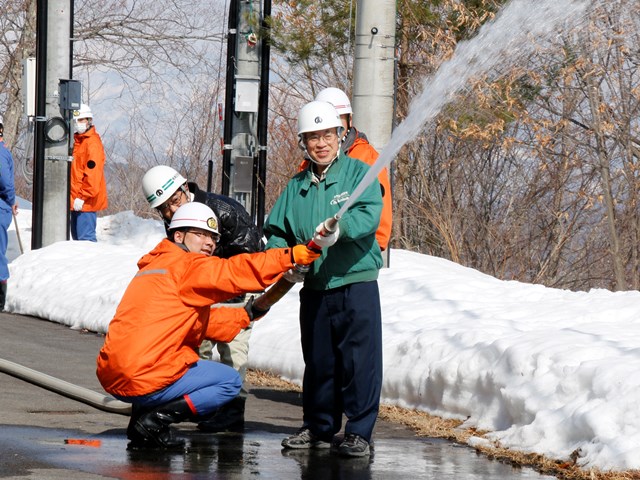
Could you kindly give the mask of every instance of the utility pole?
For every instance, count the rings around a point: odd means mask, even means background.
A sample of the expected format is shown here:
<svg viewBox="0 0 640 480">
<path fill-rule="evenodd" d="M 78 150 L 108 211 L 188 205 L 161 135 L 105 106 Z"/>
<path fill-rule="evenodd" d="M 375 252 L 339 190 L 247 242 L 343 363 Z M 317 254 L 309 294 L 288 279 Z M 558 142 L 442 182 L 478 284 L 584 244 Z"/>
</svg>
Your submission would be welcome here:
<svg viewBox="0 0 640 480">
<path fill-rule="evenodd" d="M 32 231 L 32 250 L 60 241 L 68 240 L 68 229 L 69 208 L 68 201 L 69 141 L 70 134 L 69 111 L 60 107 L 60 80 L 71 78 L 71 40 L 73 5 L 72 0 L 38 0 L 36 21 L 37 35 L 36 62 L 36 127 L 34 145 L 35 156 Z"/>
<path fill-rule="evenodd" d="M 253 29 L 266 26 L 265 19 L 271 14 L 271 0 L 264 0 L 264 10 L 260 0 L 233 0 L 230 5 L 229 20 L 229 32 L 227 50 L 227 76 L 224 124 L 222 193 L 239 201 L 251 214 L 258 227 L 262 226 L 264 214 L 264 184 L 266 168 L 266 137 L 268 94 L 269 53 L 268 38 L 259 38 L 259 33 Z"/>
<path fill-rule="evenodd" d="M 390 139 L 393 128 L 395 97 L 395 54 L 396 0 L 357 0 L 353 96 L 354 124 L 366 133 L 370 143 L 380 152 Z"/>
<path fill-rule="evenodd" d="M 354 113 L 354 124 L 366 134 L 369 141 L 379 153 L 390 139 L 394 125 L 395 95 L 395 62 L 396 0 L 357 0 L 354 75 L 352 102 Z M 390 248 L 384 257 L 385 266 L 389 265 Z M 391 184 L 393 188 L 393 170 L 390 165 L 389 170 Z"/>
</svg>

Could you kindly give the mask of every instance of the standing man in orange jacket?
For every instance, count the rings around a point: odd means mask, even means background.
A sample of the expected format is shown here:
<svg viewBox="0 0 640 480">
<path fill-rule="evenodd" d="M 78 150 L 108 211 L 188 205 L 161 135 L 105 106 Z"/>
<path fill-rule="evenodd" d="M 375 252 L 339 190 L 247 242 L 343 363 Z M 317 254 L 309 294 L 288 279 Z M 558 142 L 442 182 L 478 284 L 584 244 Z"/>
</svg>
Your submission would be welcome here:
<svg viewBox="0 0 640 480">
<path fill-rule="evenodd" d="M 71 235 L 74 240 L 81 240 L 96 241 L 96 227 L 97 217 L 96 212 L 107 208 L 108 204 L 106 184 L 104 173 L 105 155 L 103 145 L 100 137 L 93 125 L 93 115 L 88 105 L 82 104 L 80 110 L 74 112 L 74 124 L 75 132 L 74 136 L 73 159 L 71 166 L 70 193 L 71 215 Z"/>
<path fill-rule="evenodd" d="M 341 121 L 344 128 L 341 139 L 341 150 L 349 157 L 362 161 L 370 166 L 374 164 L 380 155 L 368 141 L 366 135 L 355 128 L 352 123 L 353 111 L 348 97 L 341 89 L 330 87 L 318 92 L 315 101 L 323 101 L 332 104 L 340 116 Z M 382 195 L 383 207 L 378 228 L 376 232 L 376 239 L 382 251 L 388 249 L 392 228 L 392 204 L 391 189 L 388 168 L 384 168 L 378 175 Z M 301 164 L 299 171 L 306 169 L 310 161 L 306 160 Z"/>
</svg>

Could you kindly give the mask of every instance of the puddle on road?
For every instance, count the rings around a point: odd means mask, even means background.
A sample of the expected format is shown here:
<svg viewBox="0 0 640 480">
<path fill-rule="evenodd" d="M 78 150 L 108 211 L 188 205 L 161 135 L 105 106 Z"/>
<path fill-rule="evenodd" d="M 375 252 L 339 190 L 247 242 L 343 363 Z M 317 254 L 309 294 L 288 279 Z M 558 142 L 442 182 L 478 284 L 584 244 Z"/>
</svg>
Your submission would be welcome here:
<svg viewBox="0 0 640 480">
<path fill-rule="evenodd" d="M 144 452 L 127 451 L 124 431 L 116 430 L 100 435 L 88 437 L 77 431 L 3 425 L 0 429 L 0 451 L 4 452 L 3 470 L 17 478 L 24 476 L 37 478 L 38 469 L 88 473 L 106 478 L 133 479 L 157 479 L 161 478 L 182 479 L 219 478 L 227 480 L 244 479 L 289 479 L 322 480 L 334 479 L 365 480 L 419 479 L 458 480 L 488 479 L 503 478 L 529 480 L 553 479 L 529 469 L 519 469 L 476 455 L 473 450 L 444 441 L 429 439 L 381 439 L 376 441 L 374 454 L 371 458 L 353 459 L 341 458 L 326 450 L 303 451 L 281 449 L 280 442 L 285 435 L 250 430 L 242 434 L 206 434 L 193 430 L 180 430 L 177 435 L 186 440 L 188 449 L 185 453 Z M 81 478 L 70 475 L 66 478 Z"/>
</svg>

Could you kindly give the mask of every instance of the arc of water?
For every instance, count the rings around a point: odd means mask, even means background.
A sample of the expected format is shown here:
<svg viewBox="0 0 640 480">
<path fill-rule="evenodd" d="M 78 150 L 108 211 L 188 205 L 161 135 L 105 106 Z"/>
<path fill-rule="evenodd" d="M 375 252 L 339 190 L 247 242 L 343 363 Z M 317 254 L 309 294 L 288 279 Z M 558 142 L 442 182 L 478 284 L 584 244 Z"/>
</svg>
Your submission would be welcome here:
<svg viewBox="0 0 640 480">
<path fill-rule="evenodd" d="M 565 28 L 578 24 L 583 18 L 593 0 L 513 0 L 502 9 L 494 20 L 485 24 L 474 38 L 459 43 L 451 59 L 442 64 L 434 76 L 427 78 L 423 84 L 423 91 L 412 104 L 408 116 L 394 131 L 388 143 L 377 160 L 335 216 L 339 220 L 360 195 L 375 179 L 383 168 L 390 164 L 404 144 L 417 135 L 427 121 L 432 120 L 441 110 L 470 79 L 490 70 L 503 60 L 517 56 L 522 57 L 532 52 L 535 48 L 535 39 L 549 38 L 561 24 L 565 23 Z"/>
</svg>

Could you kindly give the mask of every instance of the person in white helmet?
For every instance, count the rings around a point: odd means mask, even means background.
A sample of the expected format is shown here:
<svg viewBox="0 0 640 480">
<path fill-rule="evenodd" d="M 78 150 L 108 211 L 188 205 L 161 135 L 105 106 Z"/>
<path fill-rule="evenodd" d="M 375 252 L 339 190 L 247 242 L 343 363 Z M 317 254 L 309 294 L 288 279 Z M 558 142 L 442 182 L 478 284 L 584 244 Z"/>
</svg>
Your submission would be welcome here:
<svg viewBox="0 0 640 480">
<path fill-rule="evenodd" d="M 381 251 L 375 236 L 382 208 L 382 200 L 379 182 L 374 180 L 343 215 L 334 232 L 319 236 L 357 187 L 369 169 L 368 165 L 345 155 L 340 149 L 339 142 L 343 127 L 336 109 L 328 102 L 312 101 L 301 108 L 298 118 L 298 134 L 300 143 L 310 160 L 310 166 L 291 179 L 271 210 L 264 227 L 268 249 L 294 245 L 311 237 L 319 247 L 331 246 L 309 269 L 300 292 L 300 320 L 301 342 L 305 367 L 303 381 L 303 425 L 296 433 L 281 441 L 285 449 L 315 449 L 330 448 L 335 436 L 341 430 L 343 414 L 347 417 L 343 438 L 336 449 L 341 456 L 360 457 L 369 455 L 371 438 L 378 413 L 382 378 L 382 328 L 380 302 L 377 280 L 382 263 Z"/>
<path fill-rule="evenodd" d="M 374 164 L 380 155 L 369 142 L 364 132 L 359 131 L 353 124 L 353 110 L 349 99 L 345 92 L 335 87 L 329 87 L 322 90 L 316 95 L 315 100 L 329 102 L 334 106 L 339 115 L 343 128 L 340 141 L 341 149 L 347 156 L 363 161 L 370 166 Z M 378 175 L 383 201 L 383 208 L 378 228 L 376 232 L 376 238 L 383 252 L 388 248 L 392 231 L 392 204 L 391 189 L 388 168 L 383 168 Z M 299 168 L 301 172 L 309 166 L 309 160 L 303 160 Z"/>
<path fill-rule="evenodd" d="M 128 286 L 109 325 L 104 344 L 97 358 L 97 376 L 104 389 L 115 397 L 134 406 L 127 432 L 130 449 L 183 449 L 184 442 L 172 436 L 169 424 L 203 419 L 237 396 L 242 384 L 239 374 L 232 368 L 217 362 L 199 359 L 196 350 L 203 338 L 229 340 L 252 319 L 264 314 L 248 304 L 246 308 L 211 308 L 212 304 L 218 303 L 244 292 L 265 289 L 296 264 L 309 265 L 320 255 L 302 245 L 221 259 L 212 255 L 220 235 L 216 216 L 210 208 L 197 202 L 182 205 L 175 213 L 169 226 L 170 237 L 163 240 L 138 262 L 139 271 Z"/>
<path fill-rule="evenodd" d="M 97 212 L 106 209 L 108 205 L 108 197 L 104 169 L 106 157 L 102 141 L 93 124 L 93 115 L 88 105 L 82 104 L 79 110 L 74 112 L 74 129 L 75 129 L 70 178 L 70 204 L 71 208 L 70 225 L 71 235 L 74 240 L 96 241 L 96 232 Z"/>
<path fill-rule="evenodd" d="M 226 196 L 202 191 L 194 182 L 189 182 L 172 167 L 160 165 L 148 170 L 142 180 L 143 192 L 150 206 L 158 211 L 167 226 L 171 222 L 174 214 L 180 206 L 192 201 L 206 204 L 213 210 L 219 220 L 220 240 L 216 244 L 214 255 L 223 258 L 230 258 L 236 254 L 261 252 L 264 248 L 259 230 L 244 207 L 238 202 Z M 198 425 L 201 430 L 210 432 L 227 431 L 240 431 L 244 426 L 244 418 L 247 390 L 244 386 L 237 398 L 228 403 L 213 416 Z M 244 383 L 249 351 L 249 342 L 252 330 L 252 323 L 238 333 L 230 342 L 215 342 L 215 347 L 219 354 L 221 362 L 232 367 L 238 371 Z M 201 358 L 212 359 L 213 342 L 205 340 L 200 348 Z M 244 295 L 229 301 L 238 303 L 241 307 L 245 299 Z"/>
<path fill-rule="evenodd" d="M 11 223 L 13 215 L 18 214 L 18 206 L 16 202 L 14 183 L 14 166 L 12 154 L 6 146 L 4 142 L 4 126 L 2 114 L 0 116 L 0 311 L 4 310 L 7 291 L 7 282 L 9 277 L 8 260 L 6 253 L 8 245 L 8 229 Z"/>
</svg>

